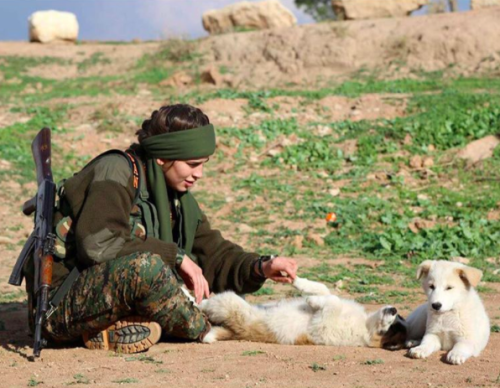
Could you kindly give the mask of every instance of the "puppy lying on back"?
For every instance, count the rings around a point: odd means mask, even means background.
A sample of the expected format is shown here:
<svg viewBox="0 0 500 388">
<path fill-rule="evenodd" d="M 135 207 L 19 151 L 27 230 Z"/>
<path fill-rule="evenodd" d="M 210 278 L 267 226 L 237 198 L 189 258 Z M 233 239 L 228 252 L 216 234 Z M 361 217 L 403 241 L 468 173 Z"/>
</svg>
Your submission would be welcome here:
<svg viewBox="0 0 500 388">
<path fill-rule="evenodd" d="M 445 261 L 428 261 L 422 262 L 417 271 L 417 278 L 422 280 L 422 285 L 428 297 L 428 302 L 418 307 L 407 319 L 408 331 L 407 347 L 414 347 L 409 350 L 409 356 L 413 358 L 425 358 L 434 352 L 440 350 L 449 350 L 445 360 L 452 364 L 462 364 L 471 356 L 478 356 L 486 346 L 489 338 L 490 330 L 489 320 L 483 305 L 474 287 L 479 284 L 482 274 L 480 270 L 457 263 Z"/>
<path fill-rule="evenodd" d="M 315 295 L 307 297 L 283 300 L 262 305 L 251 305 L 233 292 L 225 292 L 214 296 L 202 302 L 200 307 L 214 325 L 203 341 L 209 343 L 224 340 L 242 340 L 271 343 L 302 345 L 307 344 L 311 345 L 392 347 L 395 343 L 404 343 L 406 336 L 406 329 L 397 313 L 396 307 L 386 306 L 368 315 L 362 306 L 354 301 L 342 299 L 330 293 L 327 287 L 320 283 L 297 277 L 292 285 L 300 291 Z"/>
</svg>

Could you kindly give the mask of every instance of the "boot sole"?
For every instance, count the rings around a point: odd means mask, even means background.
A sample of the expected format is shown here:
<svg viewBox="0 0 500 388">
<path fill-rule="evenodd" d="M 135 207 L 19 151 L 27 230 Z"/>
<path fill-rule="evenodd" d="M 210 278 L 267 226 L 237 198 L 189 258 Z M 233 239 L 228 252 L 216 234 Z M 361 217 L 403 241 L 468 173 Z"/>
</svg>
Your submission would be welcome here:
<svg viewBox="0 0 500 388">
<path fill-rule="evenodd" d="M 159 341 L 161 334 L 161 328 L 159 324 L 138 316 L 135 316 L 117 321 L 106 329 L 96 334 L 84 333 L 83 338 L 85 347 L 96 350 L 112 350 L 119 353 L 128 354 L 142 352 L 147 350 Z"/>
</svg>

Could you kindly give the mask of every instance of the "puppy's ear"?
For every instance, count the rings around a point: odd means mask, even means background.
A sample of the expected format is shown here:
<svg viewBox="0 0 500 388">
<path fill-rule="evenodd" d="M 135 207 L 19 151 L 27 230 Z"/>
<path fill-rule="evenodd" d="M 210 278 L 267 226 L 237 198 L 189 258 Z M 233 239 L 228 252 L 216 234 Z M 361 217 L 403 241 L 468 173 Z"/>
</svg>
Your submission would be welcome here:
<svg viewBox="0 0 500 388">
<path fill-rule="evenodd" d="M 433 263 L 433 261 L 431 260 L 426 260 L 419 265 L 416 276 L 418 280 L 427 275 Z"/>
<path fill-rule="evenodd" d="M 467 286 L 477 287 L 482 277 L 483 273 L 481 270 L 471 267 L 466 266 L 466 267 L 457 270 L 458 274 L 461 279 L 466 285 Z"/>
</svg>

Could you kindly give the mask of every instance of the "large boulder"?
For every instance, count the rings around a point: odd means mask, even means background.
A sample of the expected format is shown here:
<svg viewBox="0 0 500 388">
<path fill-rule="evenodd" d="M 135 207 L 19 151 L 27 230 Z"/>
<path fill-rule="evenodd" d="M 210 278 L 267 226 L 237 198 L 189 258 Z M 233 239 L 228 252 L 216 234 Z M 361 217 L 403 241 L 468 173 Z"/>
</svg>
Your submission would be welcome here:
<svg viewBox="0 0 500 388">
<path fill-rule="evenodd" d="M 429 0 L 332 0 L 332 6 L 335 13 L 339 19 L 349 20 L 360 19 L 369 19 L 393 17 L 402 17 L 410 15 L 414 11 L 429 3 Z"/>
<path fill-rule="evenodd" d="M 495 6 L 500 6 L 500 0 L 471 0 L 471 8 L 472 10 L 485 8 Z"/>
<path fill-rule="evenodd" d="M 267 0 L 262 2 L 252 3 L 246 1 L 227 6 L 218 10 L 211 10 L 204 13 L 202 18 L 204 29 L 211 34 L 215 34 L 233 31 L 238 28 L 259 29 L 267 29 L 284 27 L 288 27 L 298 24 L 295 16 L 277 0 Z"/>
<path fill-rule="evenodd" d="M 55 41 L 65 41 L 74 42 L 77 40 L 79 27 L 76 16 L 73 13 L 50 10 L 48 11 L 38 11 L 32 14 L 29 18 L 29 34 L 31 42 L 36 42 L 47 43 Z"/>
</svg>

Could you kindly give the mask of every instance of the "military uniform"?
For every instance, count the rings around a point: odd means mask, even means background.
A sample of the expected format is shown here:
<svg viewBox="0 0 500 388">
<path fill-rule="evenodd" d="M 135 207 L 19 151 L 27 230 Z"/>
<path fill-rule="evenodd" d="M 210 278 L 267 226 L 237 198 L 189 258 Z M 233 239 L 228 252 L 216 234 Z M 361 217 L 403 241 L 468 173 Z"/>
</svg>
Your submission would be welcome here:
<svg viewBox="0 0 500 388">
<path fill-rule="evenodd" d="M 110 154 L 97 159 L 64 183 L 58 211 L 55 218 L 58 246 L 54 264 L 52 296 L 75 265 L 81 272 L 53 314 L 48 317 L 44 327 L 46 336 L 55 340 L 71 340 L 79 338 L 85 331 L 97 332 L 118 319 L 135 314 L 143 316 L 159 323 L 166 334 L 182 338 L 197 339 L 206 329 L 206 318 L 185 296 L 175 275 L 177 259 L 185 253 L 176 242 L 167 243 L 159 239 L 155 224 L 155 207 L 145 197 L 138 207 L 136 201 L 136 178 L 126 157 L 118 154 Z M 238 293 L 249 293 L 258 290 L 265 280 L 252 273 L 258 254 L 246 252 L 239 246 L 224 239 L 219 231 L 212 229 L 205 215 L 200 210 L 198 219 L 188 219 L 183 209 L 178 209 L 172 212 L 172 228 L 175 242 L 182 240 L 184 224 L 196 222 L 194 238 L 189 249 L 189 255 L 201 268 L 212 292 L 232 290 Z M 139 156 L 139 168 L 144 168 Z"/>
</svg>

